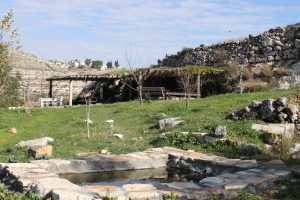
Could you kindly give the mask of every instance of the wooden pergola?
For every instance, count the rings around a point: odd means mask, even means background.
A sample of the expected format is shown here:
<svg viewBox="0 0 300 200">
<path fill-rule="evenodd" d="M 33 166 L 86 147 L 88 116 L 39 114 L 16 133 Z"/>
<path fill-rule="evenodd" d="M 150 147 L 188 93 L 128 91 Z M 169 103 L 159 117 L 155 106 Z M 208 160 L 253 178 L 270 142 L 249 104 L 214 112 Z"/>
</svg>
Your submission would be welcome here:
<svg viewBox="0 0 300 200">
<path fill-rule="evenodd" d="M 111 81 L 129 78 L 132 76 L 128 74 L 116 75 L 109 75 L 105 74 L 103 75 L 79 75 L 69 76 L 65 76 L 59 77 L 61 76 L 56 76 L 51 78 L 47 78 L 46 81 L 49 81 L 49 97 L 52 98 L 52 95 L 53 81 L 69 81 L 69 105 L 72 106 L 73 96 L 73 82 L 76 81 L 89 81 L 102 82 Z"/>
</svg>

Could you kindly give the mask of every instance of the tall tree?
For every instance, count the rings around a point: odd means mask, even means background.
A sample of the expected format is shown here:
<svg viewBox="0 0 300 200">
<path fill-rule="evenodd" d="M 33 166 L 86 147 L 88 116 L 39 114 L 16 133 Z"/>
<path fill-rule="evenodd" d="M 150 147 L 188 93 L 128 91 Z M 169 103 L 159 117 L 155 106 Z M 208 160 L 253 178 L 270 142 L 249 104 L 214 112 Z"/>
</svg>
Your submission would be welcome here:
<svg viewBox="0 0 300 200">
<path fill-rule="evenodd" d="M 10 63 L 12 54 L 15 51 L 19 50 L 21 46 L 17 29 L 13 29 L 13 10 L 9 10 L 0 22 L 0 96 L 1 94 L 0 106 L 8 106 L 17 104 L 18 97 L 19 81 L 20 76 L 14 77 L 9 76 L 9 72 L 11 71 L 11 67 Z"/>
</svg>

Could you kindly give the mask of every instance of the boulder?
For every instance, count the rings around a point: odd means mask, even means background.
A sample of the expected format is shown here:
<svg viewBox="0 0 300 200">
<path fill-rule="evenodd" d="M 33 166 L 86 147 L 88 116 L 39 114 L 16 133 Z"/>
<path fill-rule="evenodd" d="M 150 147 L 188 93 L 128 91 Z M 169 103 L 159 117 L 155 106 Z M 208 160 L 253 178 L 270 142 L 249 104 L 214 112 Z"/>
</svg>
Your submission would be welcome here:
<svg viewBox="0 0 300 200">
<path fill-rule="evenodd" d="M 275 45 L 275 41 L 272 39 L 268 37 L 266 37 L 263 42 L 262 45 L 265 47 L 267 47 Z"/>
<path fill-rule="evenodd" d="M 227 130 L 226 126 L 217 126 L 213 135 L 215 137 L 221 138 L 227 135 Z"/>
<path fill-rule="evenodd" d="M 273 106 L 278 109 L 279 108 L 283 108 L 287 106 L 288 98 L 284 97 L 280 97 L 273 102 Z"/>
<path fill-rule="evenodd" d="M 204 138 L 204 140 L 206 143 L 214 141 L 218 139 L 219 138 L 208 136 L 206 135 Z"/>
<path fill-rule="evenodd" d="M 259 146 L 255 144 L 244 144 L 246 145 L 242 145 L 241 149 L 240 149 L 242 153 L 249 155 L 257 154 L 262 152 L 262 148 Z"/>
<path fill-rule="evenodd" d="M 89 119 L 84 121 L 86 122 L 84 123 L 89 124 L 93 124 L 93 121 Z"/>
<path fill-rule="evenodd" d="M 14 126 L 13 128 L 9 128 L 7 131 L 7 132 L 15 134 L 17 133 L 17 130 Z"/>
<path fill-rule="evenodd" d="M 278 135 L 285 136 L 286 138 L 293 139 L 295 135 L 295 124 L 252 124 L 252 126 L 251 128 L 257 131 L 259 131 L 265 134 L 265 135 L 269 135 L 272 137 Z"/>
<path fill-rule="evenodd" d="M 300 143 L 296 143 L 290 148 L 289 153 L 290 153 L 292 158 L 297 159 L 299 159 L 300 157 Z"/>
<path fill-rule="evenodd" d="M 291 154 L 300 153 L 300 143 L 296 143 L 290 148 L 290 152 Z"/>
<path fill-rule="evenodd" d="M 191 134 L 191 135 L 195 137 L 198 141 L 203 142 L 206 135 L 208 135 L 208 133 L 195 132 Z"/>
<path fill-rule="evenodd" d="M 295 46 L 296 48 L 300 48 L 300 39 L 295 39 Z"/>
<path fill-rule="evenodd" d="M 17 147 L 24 147 L 28 149 L 31 147 L 36 146 L 45 146 L 54 142 L 54 139 L 50 137 L 43 137 L 45 138 L 33 139 L 35 140 L 22 141 L 15 145 Z"/>
<path fill-rule="evenodd" d="M 171 118 L 163 119 L 159 120 L 158 125 L 161 130 L 163 129 L 167 129 L 166 128 L 168 129 L 176 127 L 175 126 L 184 122 L 184 120 L 179 120 L 182 118 L 178 117 L 175 117 Z"/>
<path fill-rule="evenodd" d="M 52 157 L 52 151 L 53 149 L 51 145 L 40 145 L 36 146 L 31 146 L 28 150 L 28 154 L 34 158 L 39 158 L 46 157 L 48 158 Z"/>
<path fill-rule="evenodd" d="M 259 109 L 259 112 L 258 113 L 260 118 L 265 121 L 270 122 L 274 122 L 276 118 L 276 116 L 274 112 L 275 108 L 274 110 L 273 104 L 274 100 L 272 99 L 269 99 L 262 101 L 261 105 Z"/>
<path fill-rule="evenodd" d="M 124 135 L 122 134 L 113 134 L 114 137 L 121 139 L 123 139 Z"/>
</svg>

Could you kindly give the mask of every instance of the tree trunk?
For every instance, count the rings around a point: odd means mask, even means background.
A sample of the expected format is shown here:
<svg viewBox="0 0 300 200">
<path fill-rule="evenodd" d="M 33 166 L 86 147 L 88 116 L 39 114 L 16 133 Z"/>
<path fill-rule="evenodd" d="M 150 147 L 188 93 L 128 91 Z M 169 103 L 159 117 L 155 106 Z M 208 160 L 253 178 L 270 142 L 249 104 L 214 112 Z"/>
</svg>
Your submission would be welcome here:
<svg viewBox="0 0 300 200">
<path fill-rule="evenodd" d="M 91 105 L 90 107 L 91 102 L 90 98 L 86 103 L 87 103 L 86 118 L 87 133 L 87 136 L 89 139 L 90 135 L 90 109 Z"/>
<path fill-rule="evenodd" d="M 239 80 L 240 94 L 244 93 L 243 92 L 243 76 L 241 73 Z"/>
<path fill-rule="evenodd" d="M 138 93 L 139 91 L 139 102 L 141 107 L 143 107 L 143 98 L 142 91 L 142 87 L 141 82 L 138 87 L 139 89 Z"/>
</svg>

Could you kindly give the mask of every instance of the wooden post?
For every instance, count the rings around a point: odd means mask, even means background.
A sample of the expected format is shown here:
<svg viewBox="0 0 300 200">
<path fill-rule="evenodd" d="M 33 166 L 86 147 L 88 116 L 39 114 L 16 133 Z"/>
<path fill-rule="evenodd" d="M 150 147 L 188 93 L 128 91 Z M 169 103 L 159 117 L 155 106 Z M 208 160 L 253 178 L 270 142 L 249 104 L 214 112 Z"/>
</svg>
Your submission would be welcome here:
<svg viewBox="0 0 300 200">
<path fill-rule="evenodd" d="M 50 80 L 49 83 L 50 83 L 49 90 L 49 98 L 52 98 L 52 91 L 53 85 L 52 84 L 52 80 Z"/>
<path fill-rule="evenodd" d="M 69 106 L 72 106 L 73 96 L 73 84 L 72 80 L 70 80 L 69 85 Z"/>
<path fill-rule="evenodd" d="M 197 97 L 200 98 L 201 96 L 201 89 L 200 86 L 201 88 L 200 78 L 200 74 L 198 74 L 197 77 Z"/>
<path fill-rule="evenodd" d="M 102 86 L 99 88 L 100 92 L 99 90 L 100 96 L 100 100 L 103 100 L 104 99 L 103 94 L 103 87 Z"/>
</svg>

